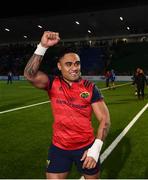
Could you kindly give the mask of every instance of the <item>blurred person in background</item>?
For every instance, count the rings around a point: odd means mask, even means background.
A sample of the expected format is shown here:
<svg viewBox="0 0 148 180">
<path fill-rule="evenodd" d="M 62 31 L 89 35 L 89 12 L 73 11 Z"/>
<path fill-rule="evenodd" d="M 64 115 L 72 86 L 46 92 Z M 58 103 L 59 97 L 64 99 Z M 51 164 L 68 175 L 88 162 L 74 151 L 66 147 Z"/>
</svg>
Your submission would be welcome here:
<svg viewBox="0 0 148 180">
<path fill-rule="evenodd" d="M 137 75 L 136 75 L 134 80 L 133 85 L 136 85 L 138 99 L 144 99 L 145 94 L 144 91 L 146 85 L 148 85 L 148 82 L 145 75 L 143 70 L 141 69 L 139 69 Z"/>
<path fill-rule="evenodd" d="M 110 74 L 111 86 L 110 85 L 111 89 L 115 89 L 115 81 L 116 77 L 114 69 L 111 69 Z"/>
<path fill-rule="evenodd" d="M 110 79 L 111 74 L 109 70 L 107 70 L 105 74 L 106 86 L 107 87 L 109 87 Z"/>
<path fill-rule="evenodd" d="M 135 85 L 135 94 L 137 97 L 138 92 L 137 94 L 137 85 L 135 84 L 135 80 L 139 73 L 141 69 L 138 67 L 132 77 L 133 82 L 132 85 Z"/>
<path fill-rule="evenodd" d="M 12 84 L 13 79 L 13 75 L 11 71 L 9 71 L 7 77 L 7 84 Z"/>
</svg>

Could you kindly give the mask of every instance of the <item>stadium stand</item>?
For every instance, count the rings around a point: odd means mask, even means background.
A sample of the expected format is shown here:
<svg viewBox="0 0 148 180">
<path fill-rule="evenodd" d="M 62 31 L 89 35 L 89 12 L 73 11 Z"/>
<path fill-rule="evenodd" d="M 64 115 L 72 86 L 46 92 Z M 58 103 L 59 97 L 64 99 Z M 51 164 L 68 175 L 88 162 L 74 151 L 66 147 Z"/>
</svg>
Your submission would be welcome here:
<svg viewBox="0 0 148 180">
<path fill-rule="evenodd" d="M 148 47 L 148 42 L 144 42 L 128 43 L 121 41 L 115 44 L 114 42 L 111 47 L 107 44 L 97 43 L 93 46 L 86 45 L 82 44 L 76 47 L 71 43 L 71 46 L 78 49 L 81 60 L 82 70 L 82 75 L 103 75 L 106 70 L 111 69 L 115 69 L 117 75 L 133 75 L 133 73 L 137 67 L 141 67 L 144 71 L 147 76 L 148 72 L 148 65 L 147 61 L 148 57 L 147 51 Z M 0 71 L 0 75 L 6 75 L 10 69 L 14 75 L 23 75 L 23 71 L 27 61 L 35 49 L 36 45 L 35 43 L 33 44 L 13 44 L 2 46 L 0 46 L 0 64 L 1 62 Z M 59 46 L 55 47 L 48 49 L 48 50 L 44 57 L 44 60 L 42 64 L 41 69 L 49 73 L 54 74 L 58 73 L 56 66 L 57 61 L 56 60 L 56 56 Z"/>
</svg>

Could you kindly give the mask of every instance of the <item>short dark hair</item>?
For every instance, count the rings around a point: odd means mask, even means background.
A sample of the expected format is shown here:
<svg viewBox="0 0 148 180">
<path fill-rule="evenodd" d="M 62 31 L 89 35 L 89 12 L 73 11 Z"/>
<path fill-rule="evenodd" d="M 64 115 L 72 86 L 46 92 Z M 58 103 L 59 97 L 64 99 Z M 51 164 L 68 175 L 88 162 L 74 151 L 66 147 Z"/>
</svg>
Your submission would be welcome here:
<svg viewBox="0 0 148 180">
<path fill-rule="evenodd" d="M 65 54 L 70 53 L 74 53 L 79 55 L 79 50 L 75 49 L 77 48 L 69 47 L 63 47 L 59 48 L 59 49 L 56 55 L 56 59 L 59 61 Z"/>
</svg>

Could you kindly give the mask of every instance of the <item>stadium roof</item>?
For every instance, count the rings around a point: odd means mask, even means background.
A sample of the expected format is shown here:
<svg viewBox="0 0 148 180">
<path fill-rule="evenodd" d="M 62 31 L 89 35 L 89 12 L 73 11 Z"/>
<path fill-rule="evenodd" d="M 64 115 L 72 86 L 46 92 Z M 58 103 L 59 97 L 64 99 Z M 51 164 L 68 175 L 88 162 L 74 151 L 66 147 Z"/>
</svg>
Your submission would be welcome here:
<svg viewBox="0 0 148 180">
<path fill-rule="evenodd" d="M 27 1 L 20 1 L 20 3 L 16 2 L 17 6 L 14 5 L 14 1 L 6 2 L 4 3 L 3 7 L 5 10 L 5 15 L 0 11 L 0 43 L 31 41 L 39 41 L 42 34 L 45 30 L 58 31 L 60 34 L 61 39 L 66 39 L 81 38 L 109 36 L 120 35 L 148 33 L 148 23 L 147 19 L 148 15 L 148 2 L 143 0 L 139 1 L 129 0 L 128 3 L 126 1 L 122 2 L 102 0 L 95 1 L 93 0 L 88 0 L 88 2 L 82 1 L 81 4 L 77 0 L 73 1 L 63 0 L 64 1 L 44 2 L 41 5 L 41 2 L 30 5 Z"/>
</svg>

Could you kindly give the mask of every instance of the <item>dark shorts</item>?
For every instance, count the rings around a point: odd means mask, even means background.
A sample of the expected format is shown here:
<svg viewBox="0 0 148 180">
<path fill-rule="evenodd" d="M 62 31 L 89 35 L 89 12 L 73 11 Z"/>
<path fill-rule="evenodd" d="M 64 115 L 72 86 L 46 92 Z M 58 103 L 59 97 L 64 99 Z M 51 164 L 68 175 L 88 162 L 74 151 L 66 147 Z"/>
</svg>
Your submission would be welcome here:
<svg viewBox="0 0 148 180">
<path fill-rule="evenodd" d="M 52 144 L 49 149 L 48 155 L 47 166 L 46 172 L 49 173 L 58 173 L 69 172 L 71 169 L 73 163 L 75 163 L 76 166 L 78 170 L 81 174 L 93 175 L 99 172 L 100 168 L 100 161 L 98 161 L 96 167 L 91 169 L 84 168 L 83 170 L 82 166 L 84 161 L 80 161 L 85 150 L 87 150 L 92 144 L 83 148 L 76 150 L 64 150 L 57 147 Z"/>
</svg>

